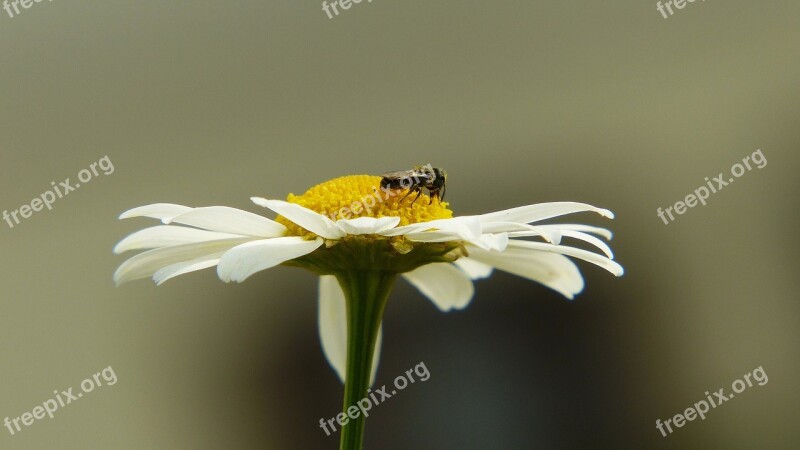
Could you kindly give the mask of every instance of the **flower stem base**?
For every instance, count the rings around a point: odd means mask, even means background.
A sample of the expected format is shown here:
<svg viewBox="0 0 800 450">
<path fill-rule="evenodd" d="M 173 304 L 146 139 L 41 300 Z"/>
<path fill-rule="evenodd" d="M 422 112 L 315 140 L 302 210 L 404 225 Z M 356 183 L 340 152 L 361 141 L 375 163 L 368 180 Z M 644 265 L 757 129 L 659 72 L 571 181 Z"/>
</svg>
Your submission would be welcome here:
<svg viewBox="0 0 800 450">
<path fill-rule="evenodd" d="M 356 270 L 339 272 L 336 276 L 345 294 L 347 310 L 348 328 L 347 364 L 343 405 L 343 413 L 347 414 L 348 407 L 356 406 L 360 400 L 367 397 L 370 384 L 374 351 L 386 303 L 397 276 L 395 272 L 381 271 L 365 271 Z M 340 450 L 361 450 L 363 446 L 365 418 L 362 414 L 355 419 L 351 419 L 343 426 L 340 443 Z"/>
<path fill-rule="evenodd" d="M 362 235 L 349 237 L 333 244 L 324 246 L 307 255 L 285 262 L 285 265 L 302 267 L 321 275 L 335 275 L 345 295 L 347 320 L 347 358 L 343 412 L 347 416 L 347 409 L 357 405 L 359 401 L 367 397 L 370 385 L 374 351 L 382 320 L 383 312 L 391 290 L 398 275 L 430 263 L 451 262 L 464 255 L 463 242 L 417 243 L 406 241 L 401 238 L 390 238 Z M 355 419 L 349 418 L 342 429 L 340 450 L 362 450 L 365 417 L 360 415 Z"/>
</svg>

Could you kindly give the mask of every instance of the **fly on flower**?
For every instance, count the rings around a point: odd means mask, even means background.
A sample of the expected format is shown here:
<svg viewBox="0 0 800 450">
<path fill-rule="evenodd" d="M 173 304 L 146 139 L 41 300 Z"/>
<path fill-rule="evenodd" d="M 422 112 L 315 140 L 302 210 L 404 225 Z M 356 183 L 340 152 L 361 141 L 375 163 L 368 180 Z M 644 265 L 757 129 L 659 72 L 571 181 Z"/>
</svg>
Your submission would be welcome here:
<svg viewBox="0 0 800 450">
<path fill-rule="evenodd" d="M 411 194 L 416 192 L 417 195 L 412 202 L 412 205 L 420 196 L 423 188 L 428 189 L 430 197 L 429 204 L 435 198 L 440 202 L 444 200 L 446 179 L 448 174 L 442 169 L 434 168 L 429 164 L 426 166 L 418 166 L 411 170 L 390 172 L 382 175 L 380 187 L 383 189 L 407 189 L 410 191 L 399 201 L 403 200 Z"/>
<path fill-rule="evenodd" d="M 570 299 L 583 290 L 584 280 L 572 257 L 594 264 L 618 276 L 624 273 L 607 244 L 599 238 L 611 239 L 610 230 L 582 224 L 539 224 L 544 220 L 581 212 L 592 212 L 613 219 L 613 212 L 582 203 L 560 202 L 527 205 L 484 214 L 454 217 L 448 204 L 431 200 L 444 194 L 445 172 L 440 169 L 414 168 L 420 180 L 411 190 L 421 197 L 423 187 L 430 192 L 428 204 L 410 204 L 390 195 L 372 208 L 355 208 L 363 199 L 375 195 L 377 187 L 394 186 L 410 174 L 379 177 L 366 175 L 345 176 L 316 185 L 301 195 L 289 194 L 287 201 L 251 197 L 252 202 L 277 214 L 275 219 L 224 206 L 194 208 L 175 204 L 158 203 L 127 210 L 119 218 L 148 217 L 163 223 L 134 233 L 119 242 L 113 251 L 146 250 L 125 261 L 113 275 L 117 284 L 150 276 L 158 284 L 180 275 L 214 266 L 220 280 L 241 282 L 258 272 L 280 265 L 305 268 L 319 275 L 318 322 L 322 350 L 331 367 L 345 384 L 345 407 L 364 399 L 375 376 L 381 345 L 383 311 L 395 281 L 401 277 L 414 286 L 441 311 L 466 308 L 474 295 L 473 281 L 489 277 L 495 268 L 538 282 Z M 363 441 L 364 416 L 349 421 L 342 431 L 341 449 L 360 449 Z M 598 249 L 599 253 L 562 244 L 562 238 L 579 240 Z M 342 205 L 352 205 L 353 218 L 331 220 Z"/>
</svg>

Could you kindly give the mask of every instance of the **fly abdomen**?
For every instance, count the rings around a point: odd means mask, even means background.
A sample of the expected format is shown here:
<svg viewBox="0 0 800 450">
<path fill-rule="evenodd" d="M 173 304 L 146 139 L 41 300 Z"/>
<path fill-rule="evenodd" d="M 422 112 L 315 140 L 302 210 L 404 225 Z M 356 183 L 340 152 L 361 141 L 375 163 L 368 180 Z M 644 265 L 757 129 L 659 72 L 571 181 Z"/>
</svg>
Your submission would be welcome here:
<svg viewBox="0 0 800 450">
<path fill-rule="evenodd" d="M 383 177 L 379 186 L 383 189 L 400 189 L 408 186 L 404 183 L 402 178 L 393 178 Z"/>
</svg>

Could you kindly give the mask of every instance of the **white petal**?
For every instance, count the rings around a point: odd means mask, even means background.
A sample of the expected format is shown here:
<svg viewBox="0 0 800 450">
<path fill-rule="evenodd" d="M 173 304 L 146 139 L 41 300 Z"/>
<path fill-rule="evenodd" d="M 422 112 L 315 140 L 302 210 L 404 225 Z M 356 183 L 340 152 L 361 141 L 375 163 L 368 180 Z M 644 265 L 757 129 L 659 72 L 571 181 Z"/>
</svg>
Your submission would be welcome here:
<svg viewBox="0 0 800 450">
<path fill-rule="evenodd" d="M 193 228 L 178 226 L 159 225 L 148 228 L 132 233 L 117 244 L 114 249 L 114 253 L 120 253 L 131 250 L 145 249 L 216 240 L 249 237 L 240 235 L 214 232 Z"/>
<path fill-rule="evenodd" d="M 143 206 L 131 209 L 122 213 L 119 217 L 121 219 L 136 217 L 148 217 L 162 220 L 191 210 L 192 208 L 186 206 L 166 203 L 157 203 Z"/>
<path fill-rule="evenodd" d="M 612 233 L 609 229 L 593 226 L 581 224 L 549 224 L 545 225 L 539 225 L 535 227 L 549 231 L 569 230 L 595 234 L 599 235 L 608 240 L 612 240 Z"/>
<path fill-rule="evenodd" d="M 324 355 L 329 363 L 343 383 L 345 379 L 347 356 L 347 328 L 346 305 L 344 294 L 336 278 L 330 275 L 322 275 L 319 280 L 318 317 L 319 334 Z"/>
<path fill-rule="evenodd" d="M 472 282 L 465 272 L 450 263 L 432 263 L 420 267 L 412 271 L 403 274 L 403 277 L 416 287 L 426 296 L 442 311 L 446 312 L 452 309 L 462 309 L 468 305 L 474 293 L 474 287 Z"/>
<path fill-rule="evenodd" d="M 164 224 L 174 222 L 197 227 L 213 231 L 270 238 L 283 236 L 287 229 L 282 225 L 265 217 L 239 209 L 222 206 L 207 207 L 197 208 L 164 220 Z"/>
<path fill-rule="evenodd" d="M 178 245 L 150 250 L 136 255 L 132 257 L 119 266 L 114 275 L 114 279 L 117 285 L 130 281 L 151 276 L 159 269 L 178 263 L 190 261 L 209 255 L 213 255 L 218 252 L 227 250 L 245 242 L 252 240 L 254 238 L 237 238 L 214 241 Z"/>
<path fill-rule="evenodd" d="M 336 222 L 337 225 L 348 234 L 352 235 L 377 234 L 397 226 L 400 221 L 400 217 L 383 217 L 379 218 L 369 217 L 360 217 L 353 219 L 341 219 Z"/>
<path fill-rule="evenodd" d="M 492 252 L 469 247 L 470 258 L 493 266 L 498 269 L 538 282 L 554 290 L 571 299 L 584 288 L 584 281 L 577 266 L 570 260 L 561 254 L 532 251 L 510 247 L 502 252 Z"/>
<path fill-rule="evenodd" d="M 465 258 L 461 257 L 453 263 L 464 271 L 472 280 L 481 279 L 489 277 L 493 271 L 494 268 L 490 265 L 482 263 L 472 258 Z"/>
<path fill-rule="evenodd" d="M 234 247 L 225 253 L 218 264 L 217 269 L 219 278 L 226 282 L 234 281 L 241 282 L 255 273 L 275 266 L 287 261 L 310 253 L 323 244 L 323 240 L 318 238 L 312 242 L 299 237 L 291 236 L 253 241 Z"/>
<path fill-rule="evenodd" d="M 430 243 L 437 242 L 441 242 L 460 241 L 465 239 L 460 233 L 448 231 L 436 230 L 431 231 L 427 231 L 411 232 L 404 235 L 407 239 L 416 242 L 426 242 Z"/>
<path fill-rule="evenodd" d="M 592 235 L 578 231 L 568 230 L 570 229 L 560 229 L 560 234 L 587 242 L 593 245 L 605 253 L 607 257 L 613 259 L 613 253 L 610 247 L 606 243 Z M 517 232 L 508 232 L 509 237 L 521 237 L 540 236 L 539 232 L 521 231 Z"/>
<path fill-rule="evenodd" d="M 342 382 L 345 382 L 347 359 L 347 327 L 346 304 L 344 294 L 335 276 L 325 275 L 320 277 L 319 288 L 319 298 L 318 321 L 320 338 L 323 351 L 327 360 Z M 382 341 L 382 324 L 379 330 L 373 357 L 371 380 L 371 384 L 374 382 L 378 366 Z"/>
<path fill-rule="evenodd" d="M 468 241 L 471 243 L 485 250 L 503 251 L 507 246 L 509 241 L 507 233 L 501 233 L 497 234 L 483 234 L 479 239 Z"/>
<path fill-rule="evenodd" d="M 206 256 L 189 261 L 175 264 L 160 269 L 154 273 L 152 278 L 159 286 L 168 280 L 177 276 L 215 266 L 219 261 L 219 259 L 224 252 L 219 252 L 215 254 Z"/>
<path fill-rule="evenodd" d="M 312 210 L 296 204 L 278 200 L 269 200 L 257 197 L 251 197 L 251 200 L 258 205 L 268 208 L 305 229 L 326 239 L 339 239 L 346 236 L 346 233 L 334 222 L 329 218 L 322 215 Z"/>
<path fill-rule="evenodd" d="M 564 236 L 574 238 L 589 243 L 593 245 L 605 253 L 608 258 L 613 259 L 614 257 L 613 253 L 611 249 L 606 243 L 592 235 L 585 233 L 577 231 L 567 230 L 563 230 L 562 233 Z"/>
<path fill-rule="evenodd" d="M 570 202 L 553 202 L 523 206 L 477 216 L 482 223 L 499 222 L 506 222 L 529 223 L 576 212 L 592 211 L 609 218 L 615 217 L 611 211 L 582 203 Z"/>
<path fill-rule="evenodd" d="M 380 234 L 387 236 L 393 236 L 414 234 L 428 232 L 444 232 L 453 235 L 459 236 L 463 240 L 467 240 L 478 239 L 482 233 L 481 228 L 481 224 L 476 216 L 467 216 L 448 219 L 441 219 L 425 222 L 416 223 L 391 229 Z"/>
<path fill-rule="evenodd" d="M 511 240 L 509 243 L 509 248 L 513 248 L 532 251 L 542 251 L 558 253 L 581 259 L 604 268 L 616 276 L 621 276 L 624 272 L 622 266 L 614 261 L 604 256 L 585 250 L 562 245 L 554 245 L 546 243 L 517 240 Z"/>
<path fill-rule="evenodd" d="M 550 228 L 540 225 L 534 226 L 523 223 L 507 222 L 491 222 L 482 225 L 482 229 L 483 233 L 491 233 L 508 232 L 510 237 L 519 236 L 541 236 L 547 241 L 554 244 L 559 244 L 561 239 L 560 229 L 556 228 Z"/>
</svg>

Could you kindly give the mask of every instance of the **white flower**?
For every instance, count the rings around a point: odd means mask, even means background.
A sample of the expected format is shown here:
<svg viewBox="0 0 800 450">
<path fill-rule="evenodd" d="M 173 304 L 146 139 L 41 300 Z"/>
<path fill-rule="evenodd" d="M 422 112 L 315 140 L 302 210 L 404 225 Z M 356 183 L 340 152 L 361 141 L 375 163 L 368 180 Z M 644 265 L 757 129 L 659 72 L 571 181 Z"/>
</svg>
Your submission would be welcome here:
<svg viewBox="0 0 800 450">
<path fill-rule="evenodd" d="M 400 237 L 414 243 L 461 243 L 467 254 L 452 262 L 437 262 L 424 265 L 401 275 L 443 311 L 466 308 L 474 294 L 473 280 L 489 277 L 495 268 L 538 282 L 571 299 L 584 288 L 584 280 L 577 267 L 567 256 L 583 260 L 601 267 L 620 277 L 624 269 L 613 260 L 611 249 L 598 236 L 610 240 L 611 232 L 607 229 L 577 224 L 559 224 L 531 225 L 544 220 L 572 213 L 591 211 L 613 219 L 612 212 L 581 203 L 565 202 L 536 204 L 480 215 L 440 219 L 400 226 L 400 217 L 361 217 L 336 221 L 298 204 L 254 197 L 251 201 L 274 212 L 314 235 L 293 236 L 287 227 L 273 220 L 246 211 L 220 206 L 193 208 L 172 204 L 154 204 L 132 209 L 122 214 L 119 218 L 148 217 L 161 220 L 163 224 L 135 232 L 118 243 L 113 251 L 147 250 L 124 261 L 113 276 L 117 284 L 150 276 L 159 285 L 175 276 L 215 266 L 220 280 L 241 282 L 255 273 L 309 254 L 326 244 L 330 246 L 351 236 Z M 345 297 L 335 277 L 322 274 L 319 284 L 319 331 L 324 353 L 339 377 L 344 380 L 347 355 L 345 305 Z M 560 244 L 563 237 L 581 240 L 599 249 L 602 254 Z M 380 336 L 373 361 L 373 378 L 380 350 Z M 530 237 L 539 237 L 542 241 L 523 240 Z"/>
</svg>

